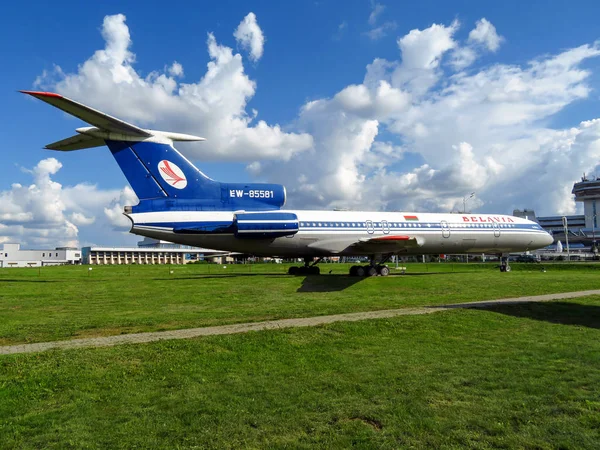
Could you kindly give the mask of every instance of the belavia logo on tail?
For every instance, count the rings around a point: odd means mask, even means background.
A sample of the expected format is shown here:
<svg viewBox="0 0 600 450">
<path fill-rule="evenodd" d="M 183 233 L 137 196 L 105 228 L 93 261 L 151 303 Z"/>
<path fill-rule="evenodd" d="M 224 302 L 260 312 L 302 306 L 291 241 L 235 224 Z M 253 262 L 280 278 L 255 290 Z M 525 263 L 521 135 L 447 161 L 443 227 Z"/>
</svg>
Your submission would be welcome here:
<svg viewBox="0 0 600 450">
<path fill-rule="evenodd" d="M 187 180 L 184 174 L 180 168 L 175 164 L 171 162 L 166 160 L 159 161 L 158 168 L 160 173 L 163 179 L 171 186 L 178 189 L 184 189 L 187 185 Z"/>
</svg>

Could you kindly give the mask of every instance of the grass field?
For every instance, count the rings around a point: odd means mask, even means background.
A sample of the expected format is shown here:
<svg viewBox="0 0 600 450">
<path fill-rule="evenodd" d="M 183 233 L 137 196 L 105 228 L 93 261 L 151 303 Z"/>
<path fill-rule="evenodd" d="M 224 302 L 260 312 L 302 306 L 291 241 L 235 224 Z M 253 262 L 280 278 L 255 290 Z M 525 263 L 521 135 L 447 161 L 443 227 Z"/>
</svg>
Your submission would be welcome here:
<svg viewBox="0 0 600 450">
<path fill-rule="evenodd" d="M 499 306 L 489 310 L 454 310 L 431 315 L 335 324 L 316 328 L 294 329 L 96 349 L 0 357 L 0 448 L 348 448 L 484 448 L 595 449 L 600 448 L 600 296 L 571 301 Z"/>
<path fill-rule="evenodd" d="M 83 350 L 59 351 L 0 357 L 0 448 L 347 448 L 600 448 L 600 295 L 570 301 L 498 306 L 484 310 L 454 310 L 435 314 L 205 338 Z M 543 273 L 538 265 L 514 265 L 512 273 L 500 274 L 493 265 L 459 264 L 406 265 L 408 275 L 361 279 L 347 277 L 345 264 L 322 265 L 322 277 L 290 277 L 283 265 L 230 266 L 179 266 L 87 267 L 0 270 L 0 344 L 6 344 L 283 318 L 428 305 L 598 288 L 600 265 L 546 265 Z"/>
<path fill-rule="evenodd" d="M 512 273 L 500 273 L 493 264 L 406 264 L 407 275 L 362 279 L 346 276 L 348 264 L 322 264 L 323 276 L 295 277 L 285 275 L 288 266 L 275 264 L 222 266 L 206 264 L 179 266 L 97 266 L 90 272 L 87 267 L 47 267 L 40 269 L 0 269 L 0 345 L 173 329 L 278 319 L 449 303 L 592 289 L 600 287 L 600 264 L 545 265 L 546 272 L 542 272 L 539 265 L 514 264 Z"/>
</svg>

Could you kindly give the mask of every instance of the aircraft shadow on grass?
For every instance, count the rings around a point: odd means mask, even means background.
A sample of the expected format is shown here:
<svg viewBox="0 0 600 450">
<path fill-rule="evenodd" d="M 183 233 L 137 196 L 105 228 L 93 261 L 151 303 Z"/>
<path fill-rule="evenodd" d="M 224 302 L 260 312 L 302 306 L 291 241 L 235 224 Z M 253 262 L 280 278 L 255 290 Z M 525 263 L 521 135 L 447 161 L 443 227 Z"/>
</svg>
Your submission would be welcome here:
<svg viewBox="0 0 600 450">
<path fill-rule="evenodd" d="M 559 324 L 581 326 L 598 329 L 600 328 L 600 306 L 566 302 L 533 302 L 529 303 L 494 305 L 482 308 L 481 309 L 515 317 L 523 318 L 527 318 Z"/>
<path fill-rule="evenodd" d="M 358 277 L 336 274 L 326 274 L 328 275 L 314 276 L 306 276 L 297 292 L 330 292 L 341 291 L 358 283 L 366 279 L 362 277 Z M 419 276 L 452 274 L 453 273 L 437 272 L 422 272 L 418 273 L 391 274 L 390 277 L 397 278 L 401 278 L 407 276 Z"/>
<path fill-rule="evenodd" d="M 341 291 L 349 287 L 350 287 L 364 279 L 364 278 L 345 275 L 330 275 L 312 276 L 305 276 L 300 287 L 297 290 L 297 292 L 332 292 Z"/>
<path fill-rule="evenodd" d="M 334 292 L 343 290 L 363 280 L 365 278 L 357 277 L 351 277 L 347 275 L 327 274 L 329 275 L 309 276 L 304 276 L 301 286 L 297 290 L 297 292 Z M 240 278 L 262 276 L 267 278 L 282 277 L 290 277 L 286 274 L 271 274 L 249 273 L 243 274 L 218 274 L 210 275 L 201 274 L 194 276 L 177 276 L 153 278 L 156 280 L 172 281 L 183 280 L 198 280 L 210 278 Z"/>
</svg>

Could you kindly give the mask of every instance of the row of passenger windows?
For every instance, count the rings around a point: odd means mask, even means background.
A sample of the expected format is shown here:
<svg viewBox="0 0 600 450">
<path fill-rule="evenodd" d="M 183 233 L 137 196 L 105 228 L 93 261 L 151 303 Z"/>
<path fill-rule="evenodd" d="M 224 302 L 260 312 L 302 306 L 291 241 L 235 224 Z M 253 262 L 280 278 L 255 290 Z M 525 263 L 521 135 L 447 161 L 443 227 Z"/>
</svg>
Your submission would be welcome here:
<svg viewBox="0 0 600 450">
<path fill-rule="evenodd" d="M 306 227 L 344 227 L 353 228 L 351 227 L 365 228 L 366 226 L 379 228 L 386 226 L 390 228 L 429 228 L 433 227 L 438 228 L 442 227 L 441 223 L 388 223 L 384 225 L 380 222 L 369 223 L 363 222 L 301 222 L 299 226 Z M 445 225 L 449 228 L 492 228 L 494 224 L 488 223 L 455 223 Z M 497 224 L 499 228 L 515 228 L 516 224 L 498 223 Z"/>
</svg>

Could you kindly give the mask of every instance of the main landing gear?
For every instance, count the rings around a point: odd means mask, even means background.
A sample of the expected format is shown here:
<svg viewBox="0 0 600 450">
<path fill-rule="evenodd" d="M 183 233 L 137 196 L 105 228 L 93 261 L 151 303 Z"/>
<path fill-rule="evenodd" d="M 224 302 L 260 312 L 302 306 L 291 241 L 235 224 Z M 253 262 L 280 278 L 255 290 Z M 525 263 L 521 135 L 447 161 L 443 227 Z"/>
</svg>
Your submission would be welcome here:
<svg viewBox="0 0 600 450">
<path fill-rule="evenodd" d="M 313 262 L 313 258 L 307 257 L 304 260 L 304 266 L 293 266 L 288 269 L 288 275 L 320 275 L 320 268 L 316 265 L 321 261 L 322 257 Z"/>
<path fill-rule="evenodd" d="M 500 264 L 499 269 L 500 267 L 500 272 L 510 272 L 511 270 L 511 268 L 509 264 L 508 256 L 500 256 Z"/>
<path fill-rule="evenodd" d="M 378 275 L 381 276 L 388 276 L 391 270 L 384 264 L 389 260 L 393 254 L 389 254 L 379 260 L 379 263 L 376 263 L 376 259 L 374 255 L 370 258 L 370 264 L 363 266 L 353 266 L 350 268 L 349 275 L 359 277 L 369 277 Z"/>
</svg>

